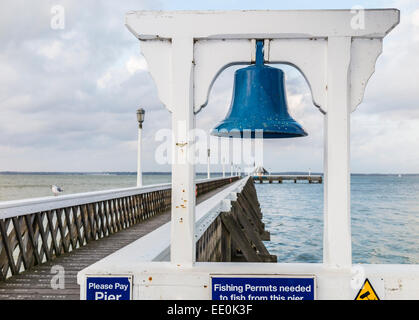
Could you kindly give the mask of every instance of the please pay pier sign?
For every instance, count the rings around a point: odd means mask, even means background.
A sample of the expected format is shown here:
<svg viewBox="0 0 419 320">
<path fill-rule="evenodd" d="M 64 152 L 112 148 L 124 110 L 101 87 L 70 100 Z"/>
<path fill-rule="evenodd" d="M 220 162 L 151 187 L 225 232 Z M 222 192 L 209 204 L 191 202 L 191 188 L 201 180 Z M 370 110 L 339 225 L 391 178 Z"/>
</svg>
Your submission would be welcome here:
<svg viewBox="0 0 419 320">
<path fill-rule="evenodd" d="M 132 276 L 112 276 L 107 277 L 103 276 L 93 276 L 91 277 L 87 277 L 86 282 L 86 300 L 131 300 L 132 284 Z"/>
<path fill-rule="evenodd" d="M 211 276 L 212 300 L 300 300 L 315 300 L 315 276 L 263 276 L 257 277 L 251 276 L 247 277 L 243 276 Z"/>
</svg>

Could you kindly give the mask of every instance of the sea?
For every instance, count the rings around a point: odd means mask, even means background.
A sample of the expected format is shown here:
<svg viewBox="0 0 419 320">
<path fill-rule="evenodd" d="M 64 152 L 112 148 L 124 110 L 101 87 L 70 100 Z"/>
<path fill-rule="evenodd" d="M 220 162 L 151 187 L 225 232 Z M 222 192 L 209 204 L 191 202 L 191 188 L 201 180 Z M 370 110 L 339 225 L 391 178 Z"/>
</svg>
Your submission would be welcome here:
<svg viewBox="0 0 419 320">
<path fill-rule="evenodd" d="M 352 255 L 354 263 L 419 264 L 419 175 L 362 175 L 352 174 L 351 179 L 351 213 Z M 322 261 L 323 207 L 323 184 L 310 184 L 303 182 L 284 182 L 282 184 L 274 183 L 255 184 L 266 230 L 270 231 L 271 240 L 264 242 L 271 254 L 277 255 L 279 262 L 301 262 L 318 263 Z M 0 201 L 4 201 L 40 197 L 51 196 L 51 185 L 55 184 L 61 186 L 66 194 L 131 187 L 136 185 L 136 175 L 128 173 L 74 173 L 70 174 L 54 173 L 28 173 L 24 174 L 12 173 L 2 173 L 0 177 Z M 144 173 L 143 178 L 144 185 L 167 183 L 172 179 L 169 173 Z M 197 174 L 197 179 L 205 179 L 207 174 Z M 222 175 L 213 173 L 213 177 Z"/>
</svg>

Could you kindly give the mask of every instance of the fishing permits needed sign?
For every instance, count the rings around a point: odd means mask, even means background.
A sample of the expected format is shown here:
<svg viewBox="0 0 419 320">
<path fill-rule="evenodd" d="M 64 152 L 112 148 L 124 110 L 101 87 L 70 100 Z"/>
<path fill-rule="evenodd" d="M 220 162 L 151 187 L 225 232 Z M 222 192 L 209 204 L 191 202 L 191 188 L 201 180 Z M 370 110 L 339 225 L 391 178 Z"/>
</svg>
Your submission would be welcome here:
<svg viewBox="0 0 419 320">
<path fill-rule="evenodd" d="M 86 278 L 86 300 L 131 300 L 132 292 L 132 276 L 114 276 L 110 277 L 104 276 L 94 276 Z"/>
<path fill-rule="evenodd" d="M 316 285 L 314 276 L 253 276 L 235 276 L 229 275 L 227 276 L 211 276 L 212 300 L 278 300 L 282 301 L 287 300 L 314 300 L 316 296 L 315 291 Z"/>
</svg>

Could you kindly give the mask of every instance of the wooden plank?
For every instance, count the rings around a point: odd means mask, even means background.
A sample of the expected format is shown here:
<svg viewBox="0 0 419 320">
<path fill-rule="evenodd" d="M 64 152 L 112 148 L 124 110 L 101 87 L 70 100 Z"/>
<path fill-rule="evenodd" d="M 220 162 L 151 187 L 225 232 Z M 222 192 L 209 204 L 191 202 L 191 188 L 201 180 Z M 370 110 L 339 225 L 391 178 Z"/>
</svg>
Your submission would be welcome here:
<svg viewBox="0 0 419 320">
<path fill-rule="evenodd" d="M 237 203 L 237 206 L 234 211 L 235 211 L 236 219 L 242 226 L 243 233 L 244 233 L 249 242 L 253 244 L 260 253 L 264 255 L 269 255 L 268 251 L 262 242 L 262 241 L 256 228 L 250 224 L 246 211 L 244 210 Z"/>
<path fill-rule="evenodd" d="M 80 212 L 80 217 L 82 216 L 82 214 L 80 206 L 74 206 L 72 207 L 73 217 L 73 222 L 74 222 L 76 226 L 76 230 L 79 243 L 80 248 L 81 247 L 84 245 L 84 238 L 82 233 L 81 232 L 81 225 L 77 214 L 79 210 Z M 84 229 L 84 233 L 86 233 L 86 229 Z M 80 218 L 80 219 L 81 221 L 82 219 Z"/>
<path fill-rule="evenodd" d="M 140 221 L 140 217 L 138 203 L 138 195 L 134 195 L 133 197 L 132 195 L 133 214 L 134 219 L 134 223 L 139 223 Z"/>
<path fill-rule="evenodd" d="M 121 198 L 121 206 L 124 213 L 125 227 L 125 228 L 129 228 L 131 224 L 130 221 L 129 209 L 128 206 L 127 201 L 127 197 L 123 197 L 125 198 Z"/>
<path fill-rule="evenodd" d="M 52 258 L 50 250 L 48 247 L 47 236 L 45 233 L 43 225 L 43 220 L 42 213 L 39 212 L 35 214 L 35 215 L 37 223 L 41 238 L 42 242 L 42 246 L 45 256 L 46 254 L 47 260 L 51 260 Z"/>
<path fill-rule="evenodd" d="M 231 213 L 222 213 L 221 215 L 222 221 L 225 227 L 231 235 L 235 242 L 239 247 L 243 253 L 243 254 L 248 262 L 261 262 L 261 260 L 253 248 L 251 248 L 250 244 L 245 234 L 240 228 L 237 228 L 237 225 Z"/>
<path fill-rule="evenodd" d="M 90 231 L 89 233 L 91 241 L 96 240 L 96 231 L 93 213 L 92 212 L 92 207 L 90 203 L 85 205 L 86 215 L 86 219 L 88 227 Z"/>
<path fill-rule="evenodd" d="M 26 215 L 24 216 L 28 233 L 28 234 L 32 248 L 32 252 L 35 259 L 35 263 L 33 264 L 40 264 L 42 261 L 38 251 L 38 244 L 34 234 L 32 222 L 32 218 L 34 218 L 34 215 Z"/>
<path fill-rule="evenodd" d="M 62 222 L 62 218 L 64 209 L 58 209 L 54 212 L 56 212 L 56 217 L 61 237 L 61 241 L 64 253 L 66 253 L 70 251 L 69 249 L 71 241 L 71 236 L 70 229 L 68 235 L 65 234 L 65 231 L 64 226 Z"/>
<path fill-rule="evenodd" d="M 117 203 L 116 199 L 112 199 L 111 201 L 112 205 L 112 212 L 115 218 L 116 233 L 117 232 L 121 230 L 122 230 L 122 224 L 119 209 L 117 205 Z"/>
<path fill-rule="evenodd" d="M 243 201 L 243 200 L 240 194 L 238 194 L 237 197 L 237 204 L 241 209 L 244 214 L 246 214 L 246 216 L 251 224 L 253 229 L 257 231 L 259 234 L 263 234 L 264 229 L 261 224 L 261 220 L 249 205 L 247 201 Z"/>
<path fill-rule="evenodd" d="M 7 257 L 8 261 L 8 266 L 10 269 L 13 275 L 17 274 L 17 270 L 13 257 L 13 251 L 11 247 L 10 246 L 8 237 L 7 233 L 7 229 L 5 225 L 5 219 L 0 219 L 0 231 L 3 244 L 3 247 L 6 252 Z M 7 268 L 6 267 L 4 275 L 5 277 L 7 274 Z"/>
<path fill-rule="evenodd" d="M 22 234 L 20 226 L 20 217 L 13 217 L 12 219 L 16 235 L 17 240 L 19 245 L 20 250 L 20 254 L 22 257 L 25 270 L 30 268 L 30 264 L 28 259 L 27 256 L 26 249 L 22 238 Z"/>
<path fill-rule="evenodd" d="M 64 214 L 66 225 L 66 227 L 69 233 L 70 238 L 70 242 L 73 250 L 75 250 L 77 247 L 77 232 L 78 231 L 74 232 L 75 226 L 75 220 L 74 223 L 71 223 L 71 219 L 70 212 L 71 211 L 73 210 L 69 207 L 65 208 L 64 209 Z M 70 250 L 70 245 L 69 247 L 69 252 Z"/>
<path fill-rule="evenodd" d="M 56 257 L 57 255 L 58 257 L 61 253 L 60 247 L 58 246 L 56 238 L 57 236 L 53 223 L 52 218 L 51 220 L 51 215 L 53 211 L 49 211 L 45 213 L 47 218 L 48 223 L 47 226 L 49 227 L 49 231 L 52 238 L 52 241 L 51 241 L 53 249 L 54 249 Z"/>
<path fill-rule="evenodd" d="M 91 232 L 92 240 L 96 240 L 101 238 L 98 229 L 98 225 L 96 219 L 95 203 L 90 203 L 86 205 L 88 215 L 88 219 L 91 230 Z"/>
<path fill-rule="evenodd" d="M 110 210 L 111 203 L 108 199 L 107 201 L 104 201 L 104 213 L 107 223 L 108 235 L 111 235 L 114 231 L 114 220 Z"/>
<path fill-rule="evenodd" d="M 88 220 L 87 211 L 86 205 L 82 205 L 80 206 L 79 207 L 80 213 L 82 225 L 83 225 L 84 232 L 84 236 L 87 244 L 88 242 L 89 244 L 91 237 L 91 229 L 88 224 L 89 224 Z"/>
<path fill-rule="evenodd" d="M 103 202 L 98 202 L 100 203 L 97 203 L 98 208 L 97 209 L 97 215 L 99 219 L 100 223 L 100 228 L 102 236 L 103 237 L 105 237 L 107 235 L 105 222 L 103 214 L 102 209 Z"/>
</svg>

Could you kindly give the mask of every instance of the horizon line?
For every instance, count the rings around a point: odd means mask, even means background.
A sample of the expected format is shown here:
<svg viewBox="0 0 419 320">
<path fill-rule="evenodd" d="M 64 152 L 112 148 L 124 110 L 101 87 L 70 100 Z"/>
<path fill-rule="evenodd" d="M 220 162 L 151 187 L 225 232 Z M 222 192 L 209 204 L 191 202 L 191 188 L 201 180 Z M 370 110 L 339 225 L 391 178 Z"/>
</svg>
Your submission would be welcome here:
<svg viewBox="0 0 419 320">
<path fill-rule="evenodd" d="M 138 173 L 135 171 L 21 171 L 7 170 L 5 171 L 0 171 L 0 174 L 108 174 L 127 174 L 134 175 Z M 400 172 L 396 173 L 388 172 L 390 173 L 370 172 L 363 173 L 361 172 L 352 172 L 349 174 L 366 175 L 419 175 L 419 173 L 406 173 Z M 271 171 L 272 174 L 297 173 L 309 173 L 309 171 L 300 171 L 296 170 L 294 171 Z M 172 171 L 144 171 L 143 174 L 172 174 Z M 323 172 L 317 172 L 314 171 L 310 172 L 312 175 L 319 174 L 323 175 Z M 222 171 L 212 171 L 211 174 L 222 174 Z M 207 171 L 203 171 L 201 172 L 196 172 L 196 174 L 207 174 Z M 230 171 L 226 172 L 226 176 L 229 176 Z"/>
</svg>

